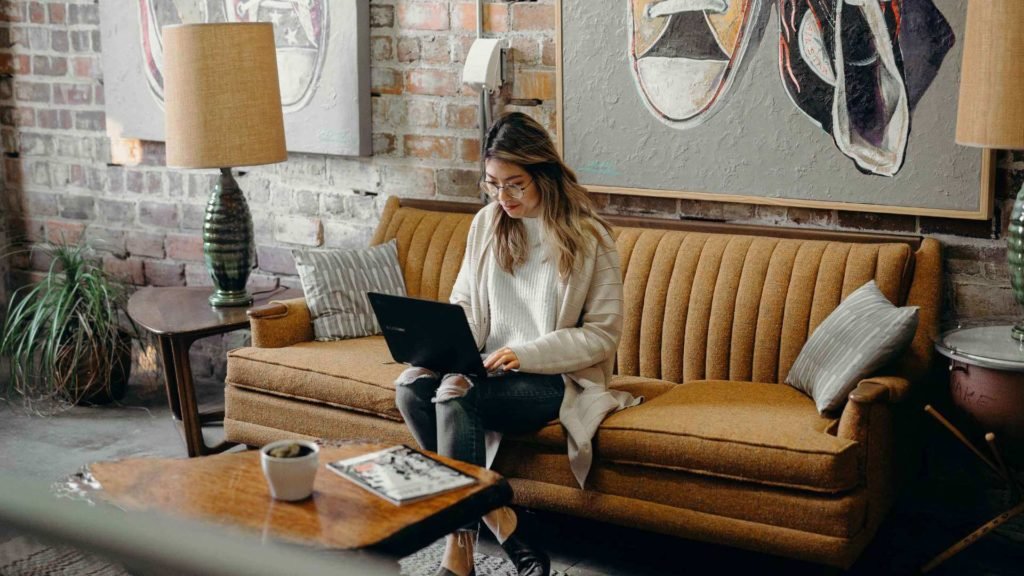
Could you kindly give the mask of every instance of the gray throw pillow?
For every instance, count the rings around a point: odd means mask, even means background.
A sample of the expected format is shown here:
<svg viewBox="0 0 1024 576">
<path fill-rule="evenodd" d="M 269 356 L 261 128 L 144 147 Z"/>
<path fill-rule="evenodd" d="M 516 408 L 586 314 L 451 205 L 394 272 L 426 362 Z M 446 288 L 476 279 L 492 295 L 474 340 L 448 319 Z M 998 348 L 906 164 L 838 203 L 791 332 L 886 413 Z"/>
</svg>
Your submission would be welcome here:
<svg viewBox="0 0 1024 576">
<path fill-rule="evenodd" d="M 871 375 L 906 349 L 914 337 L 918 323 L 918 306 L 896 307 L 882 294 L 873 279 L 849 295 L 817 328 L 804 345 L 785 382 L 813 397 L 819 413 L 836 411 L 844 405 L 849 394 L 861 380 Z"/>
<path fill-rule="evenodd" d="M 396 240 L 384 244 L 356 250 L 294 250 L 293 254 L 307 304 L 310 310 L 316 341 L 326 341 L 374 335 L 381 333 L 365 292 L 371 291 L 402 296 L 406 295 L 402 271 L 398 260 Z"/>
</svg>

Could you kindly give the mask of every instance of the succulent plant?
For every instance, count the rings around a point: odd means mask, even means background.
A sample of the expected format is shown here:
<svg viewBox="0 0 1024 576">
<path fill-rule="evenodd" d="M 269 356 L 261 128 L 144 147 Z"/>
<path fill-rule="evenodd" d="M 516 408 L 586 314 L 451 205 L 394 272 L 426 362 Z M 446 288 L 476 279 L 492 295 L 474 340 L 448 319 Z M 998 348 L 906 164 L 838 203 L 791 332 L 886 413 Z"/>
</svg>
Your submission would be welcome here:
<svg viewBox="0 0 1024 576">
<path fill-rule="evenodd" d="M 301 445 L 296 443 L 291 443 L 275 447 L 275 448 L 268 450 L 268 455 L 277 458 L 292 458 L 301 456 L 303 451 Z"/>
</svg>

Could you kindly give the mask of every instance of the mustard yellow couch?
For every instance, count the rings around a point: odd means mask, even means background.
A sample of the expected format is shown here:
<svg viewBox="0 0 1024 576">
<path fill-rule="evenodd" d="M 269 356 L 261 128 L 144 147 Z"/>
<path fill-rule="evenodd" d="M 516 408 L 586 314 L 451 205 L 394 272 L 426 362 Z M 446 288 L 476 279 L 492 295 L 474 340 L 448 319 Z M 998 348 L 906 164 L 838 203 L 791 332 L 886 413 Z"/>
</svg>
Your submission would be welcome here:
<svg viewBox="0 0 1024 576">
<path fill-rule="evenodd" d="M 941 262 L 939 244 L 933 239 L 863 237 L 851 234 L 754 229 L 754 235 L 708 232 L 714 225 L 693 224 L 694 230 L 658 229 L 681 224 L 619 220 L 615 229 L 624 277 L 625 319 L 613 385 L 647 397 L 643 404 L 608 417 L 597 433 L 595 462 L 585 490 L 580 490 L 568 466 L 565 436 L 556 421 L 534 434 L 506 439 L 494 465 L 512 484 L 517 504 L 847 568 L 871 539 L 894 499 L 900 405 L 928 368 L 940 304 Z M 225 431 L 228 440 L 257 446 L 283 437 L 362 438 L 415 445 L 394 403 L 393 382 L 403 367 L 392 364 L 382 337 L 315 343 L 308 310 L 300 298 L 266 306 L 251 313 L 253 346 L 230 351 L 227 369 Z M 812 400 L 783 382 L 807 337 L 847 294 L 872 278 L 893 302 L 920 306 L 920 327 L 909 352 L 886 372 L 861 382 L 840 414 L 820 417 Z M 464 206 L 448 205 L 444 210 L 410 207 L 390 198 L 372 243 L 396 239 L 409 295 L 447 300 L 461 261 L 471 215 Z"/>
</svg>

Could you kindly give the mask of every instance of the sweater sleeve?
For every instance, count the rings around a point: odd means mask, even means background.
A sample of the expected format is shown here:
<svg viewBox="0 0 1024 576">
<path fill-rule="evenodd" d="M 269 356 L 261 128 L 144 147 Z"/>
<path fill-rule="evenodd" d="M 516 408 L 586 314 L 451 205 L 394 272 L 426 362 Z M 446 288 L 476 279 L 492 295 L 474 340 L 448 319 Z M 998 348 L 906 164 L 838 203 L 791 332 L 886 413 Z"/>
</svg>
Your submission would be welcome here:
<svg viewBox="0 0 1024 576">
<path fill-rule="evenodd" d="M 519 359 L 519 371 L 541 374 L 558 374 L 569 373 L 598 364 L 615 354 L 621 337 L 623 321 L 623 287 L 618 253 L 609 235 L 597 244 L 593 272 L 582 312 L 580 326 L 558 329 L 528 343 L 511 347 Z"/>
<path fill-rule="evenodd" d="M 467 237 L 466 250 L 449 299 L 450 303 L 459 305 L 464 311 L 478 348 L 482 350 L 483 345 L 478 322 L 479 312 L 476 308 L 478 303 L 472 296 L 472 292 L 477 285 L 476 272 L 480 254 L 482 221 L 483 221 L 486 207 L 475 215 L 470 227 Z"/>
</svg>

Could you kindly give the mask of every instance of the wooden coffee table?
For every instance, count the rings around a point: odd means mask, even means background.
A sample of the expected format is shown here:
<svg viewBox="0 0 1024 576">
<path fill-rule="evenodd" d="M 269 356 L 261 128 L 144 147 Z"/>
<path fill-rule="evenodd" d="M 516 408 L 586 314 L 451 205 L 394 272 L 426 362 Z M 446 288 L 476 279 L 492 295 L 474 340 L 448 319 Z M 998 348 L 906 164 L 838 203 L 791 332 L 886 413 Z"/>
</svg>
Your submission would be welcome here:
<svg viewBox="0 0 1024 576">
<path fill-rule="evenodd" d="M 388 445 L 364 443 L 347 443 L 322 448 L 312 498 L 296 503 L 275 501 L 271 497 L 261 469 L 259 451 L 228 453 L 193 459 L 158 459 L 142 458 L 92 464 L 89 468 L 98 499 L 128 510 L 153 510 L 194 519 L 233 526 L 282 539 L 326 548 L 347 550 L 369 548 L 396 555 L 406 555 L 426 546 L 448 533 L 511 501 L 512 492 L 506 480 L 497 473 L 465 463 L 432 455 L 479 480 L 477 484 L 400 506 L 394 505 L 324 468 L 327 462 L 383 449 Z"/>
</svg>

